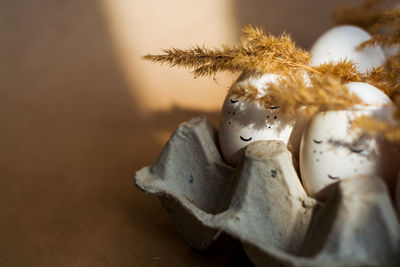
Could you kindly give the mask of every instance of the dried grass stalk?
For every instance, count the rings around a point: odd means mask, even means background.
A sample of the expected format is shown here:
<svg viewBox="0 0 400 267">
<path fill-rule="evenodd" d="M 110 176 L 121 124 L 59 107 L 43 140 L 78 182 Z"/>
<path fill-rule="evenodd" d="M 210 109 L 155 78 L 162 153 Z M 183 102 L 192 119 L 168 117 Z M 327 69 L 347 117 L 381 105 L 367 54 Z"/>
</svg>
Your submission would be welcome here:
<svg viewBox="0 0 400 267">
<path fill-rule="evenodd" d="M 335 63 L 332 62 L 315 67 L 311 67 L 307 65 L 310 59 L 310 54 L 306 51 L 296 46 L 288 35 L 284 34 L 277 37 L 271 34 L 266 34 L 263 29 L 249 25 L 243 29 L 244 35 L 239 46 L 233 47 L 223 46 L 222 48 L 208 49 L 204 47 L 195 46 L 188 49 L 181 49 L 173 48 L 163 50 L 164 54 L 158 55 L 146 55 L 142 58 L 149 61 L 163 64 L 167 64 L 172 67 L 177 66 L 187 68 L 191 70 L 195 77 L 204 76 L 210 76 L 222 71 L 231 71 L 231 72 L 244 71 L 255 76 L 267 73 L 273 73 L 286 75 L 290 71 L 302 69 L 310 73 L 314 73 L 321 74 L 328 73 L 344 82 L 360 80 L 360 74 L 357 72 L 355 64 L 351 61 L 345 60 Z"/>
<path fill-rule="evenodd" d="M 242 83 L 238 83 L 232 86 L 229 91 L 228 94 L 235 98 L 243 101 L 252 102 L 256 102 L 261 103 L 261 101 L 260 101 L 264 96 L 261 95 L 258 89 L 249 82 L 248 81 L 246 86 L 242 81 Z"/>
<path fill-rule="evenodd" d="M 319 75 L 317 74 L 311 75 L 308 82 L 305 78 L 305 73 L 301 71 L 293 72 L 289 75 L 282 77 L 277 83 L 268 83 L 268 90 L 266 94 L 262 94 L 253 86 L 249 82 L 246 86 L 241 83 L 234 86 L 230 89 L 229 93 L 236 98 L 249 101 L 257 102 L 263 107 L 280 106 L 280 111 L 284 114 L 295 115 L 300 112 L 310 116 L 319 111 L 326 110 L 336 110 L 345 109 L 357 105 L 364 105 L 358 96 L 349 92 L 347 86 L 337 79 L 329 75 Z"/>
<path fill-rule="evenodd" d="M 335 110 L 346 109 L 355 105 L 363 105 L 363 103 L 358 96 L 350 92 L 345 84 L 329 75 L 312 75 L 309 82 L 305 81 L 303 73 L 298 73 L 286 78 L 281 79 L 280 84 L 271 84 L 269 90 L 269 94 L 272 100 L 272 102 L 279 103 L 282 112 L 294 115 L 299 112 L 302 112 L 310 116 L 319 111 L 330 110 Z"/>
<path fill-rule="evenodd" d="M 157 55 L 145 55 L 143 59 L 153 62 L 191 69 L 195 77 L 204 76 L 210 76 L 218 72 L 225 71 L 237 72 L 238 71 L 246 71 L 253 74 L 276 73 L 285 73 L 294 68 L 310 68 L 306 65 L 310 59 L 310 54 L 306 51 L 296 46 L 289 35 L 283 34 L 277 37 L 270 34 L 266 34 L 263 29 L 249 25 L 243 29 L 244 36 L 239 46 L 233 47 L 225 46 L 221 48 L 212 49 L 196 46 L 185 50 L 173 48 L 163 50 L 165 54 Z"/>
<path fill-rule="evenodd" d="M 369 83 L 380 89 L 392 99 L 394 99 L 400 92 L 400 65 L 399 56 L 389 58 L 384 66 L 376 68 L 368 72 L 364 80 Z"/>
<path fill-rule="evenodd" d="M 332 77 L 338 79 L 343 83 L 351 82 L 356 81 L 361 81 L 363 78 L 361 74 L 357 71 L 357 67 L 355 63 L 349 60 L 345 59 L 335 63 L 331 62 L 319 65 L 313 68 L 319 73 L 322 74 L 328 74 Z"/>
</svg>

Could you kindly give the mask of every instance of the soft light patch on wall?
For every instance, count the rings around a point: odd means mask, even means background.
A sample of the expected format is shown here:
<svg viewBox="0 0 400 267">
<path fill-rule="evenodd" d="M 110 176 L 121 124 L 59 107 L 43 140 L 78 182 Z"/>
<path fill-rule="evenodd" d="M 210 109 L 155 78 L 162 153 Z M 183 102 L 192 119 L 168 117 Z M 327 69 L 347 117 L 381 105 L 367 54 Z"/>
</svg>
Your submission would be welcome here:
<svg viewBox="0 0 400 267">
<path fill-rule="evenodd" d="M 235 43 L 238 39 L 239 32 L 236 24 L 231 0 L 216 1 L 212 0 L 195 1 L 173 0 L 169 1 L 103 0 L 104 13 L 109 24 L 110 33 L 114 43 L 117 55 L 121 64 L 121 68 L 126 77 L 136 101 L 144 111 L 168 109 L 175 105 L 185 108 L 204 110 L 213 110 L 220 109 L 228 87 L 234 80 L 237 75 L 223 73 L 217 77 L 218 84 L 210 78 L 200 78 L 193 80 L 191 74 L 186 70 L 157 65 L 141 60 L 142 55 L 150 53 L 160 53 L 162 48 L 168 48 L 173 47 L 186 48 L 194 44 L 204 45 L 208 47 L 220 46 L 226 43 Z"/>
</svg>

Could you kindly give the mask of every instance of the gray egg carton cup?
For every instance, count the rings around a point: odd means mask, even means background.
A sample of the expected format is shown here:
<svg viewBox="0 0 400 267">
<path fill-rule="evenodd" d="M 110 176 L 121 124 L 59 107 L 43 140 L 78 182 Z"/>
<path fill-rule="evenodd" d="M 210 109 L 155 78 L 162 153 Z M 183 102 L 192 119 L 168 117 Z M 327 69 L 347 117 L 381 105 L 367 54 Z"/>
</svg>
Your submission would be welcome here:
<svg viewBox="0 0 400 267">
<path fill-rule="evenodd" d="M 135 173 L 135 185 L 144 192 L 158 196 L 174 222 L 178 231 L 191 246 L 197 249 L 205 250 L 216 240 L 221 232 L 225 232 L 241 241 L 246 252 L 252 262 L 258 266 L 400 266 L 400 225 L 386 187 L 380 178 L 363 178 L 343 179 L 337 183 L 334 193 L 323 204 L 307 196 L 298 177 L 291 153 L 287 149 L 284 143 L 277 141 L 258 141 L 247 146 L 241 164 L 235 168 L 224 163 L 217 146 L 217 132 L 205 117 L 198 117 L 180 125 L 168 142 L 154 165 L 143 168 Z"/>
</svg>

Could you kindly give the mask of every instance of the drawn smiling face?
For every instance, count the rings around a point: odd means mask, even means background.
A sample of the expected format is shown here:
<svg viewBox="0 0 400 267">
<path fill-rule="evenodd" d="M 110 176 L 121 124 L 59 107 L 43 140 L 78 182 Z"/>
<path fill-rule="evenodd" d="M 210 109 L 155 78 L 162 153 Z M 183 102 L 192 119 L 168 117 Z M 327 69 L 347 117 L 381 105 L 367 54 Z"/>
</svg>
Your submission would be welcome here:
<svg viewBox="0 0 400 267">
<path fill-rule="evenodd" d="M 265 108 L 261 107 L 258 103 L 252 103 L 236 99 L 228 95 L 225 100 L 222 110 L 219 131 L 219 141 L 224 159 L 231 165 L 237 165 L 242 157 L 244 149 L 249 143 L 260 140 L 280 140 L 287 143 L 292 131 L 293 125 L 293 119 L 286 117 L 280 115 L 279 106 L 273 106 Z M 241 83 L 245 84 L 251 83 L 258 88 L 264 86 L 270 81 L 276 81 L 277 75 L 267 74 L 258 79 L 247 79 Z"/>
<path fill-rule="evenodd" d="M 378 175 L 379 168 L 378 163 L 379 154 L 376 139 L 372 138 L 365 138 L 357 139 L 357 133 L 350 131 L 351 122 L 356 116 L 360 116 L 363 113 L 354 111 L 331 111 L 317 114 L 310 122 L 303 135 L 300 148 L 300 170 L 303 184 L 308 194 L 319 199 L 324 199 L 329 193 L 331 189 L 331 185 L 340 179 L 358 176 L 370 176 Z"/>
</svg>

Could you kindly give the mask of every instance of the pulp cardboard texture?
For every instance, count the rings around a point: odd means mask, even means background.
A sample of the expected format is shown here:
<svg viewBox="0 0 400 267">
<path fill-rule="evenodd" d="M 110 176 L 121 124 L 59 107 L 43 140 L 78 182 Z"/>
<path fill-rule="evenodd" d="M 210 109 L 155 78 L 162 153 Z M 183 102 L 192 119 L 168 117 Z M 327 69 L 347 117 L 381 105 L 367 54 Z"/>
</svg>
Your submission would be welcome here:
<svg viewBox="0 0 400 267">
<path fill-rule="evenodd" d="M 170 214 L 178 231 L 192 247 L 203 250 L 208 248 L 221 232 L 225 232 L 240 240 L 248 256 L 256 266 L 382 266 L 400 266 L 400 227 L 396 214 L 385 185 L 379 178 L 367 177 L 344 179 L 337 183 L 335 191 L 324 204 L 306 195 L 295 168 L 294 159 L 282 141 L 258 141 L 248 145 L 241 163 L 235 168 L 225 164 L 218 150 L 216 131 L 205 117 L 198 117 L 182 124 L 171 137 L 155 164 L 138 171 L 135 176 L 135 185 L 146 193 L 157 195 Z"/>
</svg>

